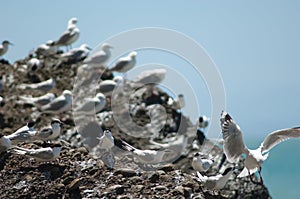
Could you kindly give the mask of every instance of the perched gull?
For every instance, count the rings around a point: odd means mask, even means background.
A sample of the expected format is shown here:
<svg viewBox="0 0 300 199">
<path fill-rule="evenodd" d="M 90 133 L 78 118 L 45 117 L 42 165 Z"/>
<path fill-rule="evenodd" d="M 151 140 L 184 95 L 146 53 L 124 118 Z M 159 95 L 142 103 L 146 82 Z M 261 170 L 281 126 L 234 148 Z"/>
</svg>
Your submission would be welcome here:
<svg viewBox="0 0 300 199">
<path fill-rule="evenodd" d="M 53 144 L 52 147 L 43 148 L 35 149 L 28 149 L 15 146 L 14 152 L 21 155 L 25 155 L 35 159 L 39 162 L 47 162 L 52 161 L 59 157 L 60 156 L 61 148 L 61 144 Z"/>
<path fill-rule="evenodd" d="M 38 107 L 45 105 L 49 103 L 53 100 L 55 99 L 55 95 L 52 93 L 48 93 L 39 97 L 23 96 L 19 96 L 19 98 L 22 102 L 22 103 L 26 104 L 30 104 L 35 106 Z"/>
<path fill-rule="evenodd" d="M 107 150 L 107 151 L 111 149 L 113 146 L 114 148 L 115 143 L 114 145 L 114 137 L 112 135 L 110 130 L 106 130 L 102 133 L 104 134 L 99 138 L 97 138 L 99 141 L 99 148 L 102 149 Z"/>
<path fill-rule="evenodd" d="M 0 133 L 0 153 L 4 152 L 11 148 L 11 143 L 10 139 L 6 136 L 5 136 Z"/>
<path fill-rule="evenodd" d="M 75 48 L 65 53 L 61 54 L 61 55 L 60 59 L 64 61 L 71 61 L 75 62 L 84 60 L 88 55 L 91 49 L 87 44 L 82 44 L 79 48 Z"/>
<path fill-rule="evenodd" d="M 96 97 L 92 98 L 85 99 L 85 103 L 80 106 L 74 110 L 76 114 L 80 114 L 89 115 L 94 114 L 101 111 L 105 106 L 106 104 L 106 100 L 105 95 L 104 95 L 101 93 L 97 93 Z"/>
<path fill-rule="evenodd" d="M 166 72 L 168 72 L 164 69 L 151 69 L 153 70 L 148 70 L 144 71 L 137 76 L 135 80 L 136 82 L 144 84 L 157 84 L 161 82 L 165 77 Z"/>
<path fill-rule="evenodd" d="M 238 161 L 239 156 L 242 154 L 246 154 L 245 165 L 244 169 L 242 171 L 237 177 L 244 177 L 249 175 L 252 182 L 251 174 L 252 174 L 258 170 L 260 177 L 261 183 L 263 183 L 261 173 L 261 169 L 262 163 L 266 160 L 268 156 L 268 152 L 275 146 L 281 142 L 286 140 L 290 138 L 300 138 L 300 127 L 284 129 L 275 131 L 269 134 L 261 144 L 260 147 L 254 150 L 249 150 L 245 145 L 243 139 L 242 133 L 239 126 L 235 123 L 229 114 L 223 111 L 221 115 L 221 120 L 220 118 L 221 123 L 222 131 L 224 142 L 224 152 L 228 161 L 232 163 Z"/>
<path fill-rule="evenodd" d="M 158 151 L 154 150 L 141 150 L 133 147 L 126 142 L 122 140 L 119 140 L 118 144 L 115 144 L 119 147 L 126 151 L 132 152 L 133 156 L 137 158 L 138 160 L 137 164 L 138 163 L 145 164 L 157 164 L 164 163 L 170 161 L 168 160 L 170 159 L 165 157 L 170 157 L 171 154 L 173 160 L 174 154 L 174 150 L 168 149 L 169 148 Z"/>
<path fill-rule="evenodd" d="M 228 168 L 222 173 L 224 174 L 218 174 L 214 176 L 205 176 L 201 175 L 201 173 L 197 171 L 197 174 L 199 181 L 203 183 L 204 187 L 210 190 L 218 190 L 223 189 L 232 174 L 233 174 L 234 170 L 233 168 Z"/>
<path fill-rule="evenodd" d="M 2 45 L 0 45 L 0 56 L 4 55 L 8 50 L 9 45 L 12 45 L 12 43 L 6 40 L 2 42 Z"/>
<path fill-rule="evenodd" d="M 48 104 L 45 105 L 41 107 L 41 111 L 44 113 L 57 114 L 70 110 L 72 105 L 72 92 L 68 90 L 64 90 L 62 94 L 58 97 L 56 98 Z"/>
<path fill-rule="evenodd" d="M 206 172 L 212 165 L 214 161 L 209 159 L 203 159 L 201 158 L 199 153 L 195 153 L 195 154 L 192 161 L 192 166 L 195 171 L 204 172 Z"/>
<path fill-rule="evenodd" d="M 27 84 L 23 84 L 16 86 L 20 89 L 29 89 L 38 90 L 42 91 L 47 92 L 54 88 L 56 84 L 55 80 L 52 78 L 49 79 L 38 83 Z"/>
<path fill-rule="evenodd" d="M 68 27 L 66 31 L 62 34 L 60 38 L 56 41 L 54 43 L 55 46 L 68 46 L 75 42 L 79 37 L 80 33 L 80 31 L 77 27 L 76 25 L 77 21 L 77 18 L 71 18 L 68 23 Z"/>
<path fill-rule="evenodd" d="M 35 122 L 33 121 L 29 121 L 26 125 L 18 129 L 18 130 L 11 134 L 7 136 L 6 137 L 12 141 L 10 142 L 14 145 L 20 142 L 24 142 L 29 141 L 36 135 L 36 131 L 34 129 Z"/>
<path fill-rule="evenodd" d="M 125 57 L 120 58 L 115 65 L 111 68 L 108 70 L 112 71 L 124 73 L 128 71 L 134 67 L 136 63 L 136 59 L 135 58 L 137 54 L 138 53 L 134 51 L 130 53 L 129 54 L 129 55 Z"/>
<path fill-rule="evenodd" d="M 41 130 L 37 132 L 36 137 L 41 140 L 43 141 L 47 141 L 52 140 L 58 137 L 59 137 L 61 130 L 61 125 L 63 125 L 63 123 L 58 119 L 52 119 L 51 124 L 50 126 L 42 128 Z"/>
<path fill-rule="evenodd" d="M 84 64 L 88 64 L 89 66 L 96 67 L 96 68 L 102 65 L 110 58 L 111 54 L 110 49 L 113 47 L 108 44 L 109 43 L 105 43 L 101 45 L 101 50 L 94 53 L 88 57 L 83 61 Z"/>
<path fill-rule="evenodd" d="M 27 63 L 27 67 L 28 71 L 33 72 L 37 71 L 41 66 L 42 64 L 40 60 L 36 58 L 31 58 Z"/>
<path fill-rule="evenodd" d="M 123 77 L 119 76 L 117 76 L 112 80 L 107 80 L 101 81 L 99 85 L 99 90 L 98 88 L 99 92 L 100 92 L 107 96 L 110 96 L 114 90 L 117 86 L 122 84 L 123 82 Z"/>
<path fill-rule="evenodd" d="M 53 45 L 55 42 L 51 40 L 49 40 L 44 44 L 42 44 L 37 47 L 34 51 L 35 54 L 40 55 L 44 55 L 44 56 L 56 54 L 58 50 L 58 47 Z"/>
</svg>

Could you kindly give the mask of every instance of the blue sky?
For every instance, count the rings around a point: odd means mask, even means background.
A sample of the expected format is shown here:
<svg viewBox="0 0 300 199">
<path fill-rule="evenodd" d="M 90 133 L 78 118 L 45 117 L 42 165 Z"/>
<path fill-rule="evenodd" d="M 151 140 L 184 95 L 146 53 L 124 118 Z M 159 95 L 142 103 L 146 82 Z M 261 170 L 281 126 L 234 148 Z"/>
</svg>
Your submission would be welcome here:
<svg viewBox="0 0 300 199">
<path fill-rule="evenodd" d="M 173 29 L 189 36 L 203 46 L 218 68 L 225 85 L 227 100 L 227 110 L 239 124 L 244 132 L 245 140 L 255 140 L 245 142 L 253 147 L 257 147 L 267 133 L 277 129 L 296 126 L 300 124 L 299 112 L 300 108 L 299 80 L 300 66 L 299 52 L 300 44 L 300 11 L 300 1 L 294 1 L 188 1 L 173 1 L 169 0 L 161 1 L 83 1 L 18 1 L 1 1 L 1 23 L 0 40 L 7 39 L 15 43 L 4 57 L 12 62 L 25 56 L 34 48 L 50 39 L 55 40 L 65 30 L 68 20 L 72 17 L 77 17 L 81 35 L 79 39 L 73 46 L 78 46 L 82 43 L 86 43 L 95 48 L 100 42 L 111 36 L 130 29 L 146 27 L 159 27 Z M 163 61 L 150 53 L 144 56 L 138 57 L 138 63 L 142 64 L 151 61 Z M 202 100 L 203 113 L 209 114 L 210 108 L 206 108 L 204 104 L 209 104 L 209 96 L 204 94 Z M 165 62 L 170 65 L 181 63 L 167 56 Z M 192 80 L 198 81 L 203 85 L 202 80 Z M 205 90 L 205 85 L 200 88 Z M 299 149 L 296 154 L 300 155 Z"/>
</svg>

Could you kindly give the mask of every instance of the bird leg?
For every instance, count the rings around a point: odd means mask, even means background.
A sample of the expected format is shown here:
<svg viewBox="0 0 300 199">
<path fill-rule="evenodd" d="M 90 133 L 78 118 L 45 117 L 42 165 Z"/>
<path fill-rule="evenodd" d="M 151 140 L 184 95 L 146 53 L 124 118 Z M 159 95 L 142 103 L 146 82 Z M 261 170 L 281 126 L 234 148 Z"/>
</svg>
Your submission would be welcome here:
<svg viewBox="0 0 300 199">
<path fill-rule="evenodd" d="M 258 172 L 260 177 L 260 181 L 261 185 L 265 184 L 263 183 L 263 179 L 261 175 L 261 167 L 259 167 Z"/>
<path fill-rule="evenodd" d="M 255 182 L 253 180 L 249 170 L 248 171 L 249 177 L 251 182 L 255 184 Z"/>
</svg>

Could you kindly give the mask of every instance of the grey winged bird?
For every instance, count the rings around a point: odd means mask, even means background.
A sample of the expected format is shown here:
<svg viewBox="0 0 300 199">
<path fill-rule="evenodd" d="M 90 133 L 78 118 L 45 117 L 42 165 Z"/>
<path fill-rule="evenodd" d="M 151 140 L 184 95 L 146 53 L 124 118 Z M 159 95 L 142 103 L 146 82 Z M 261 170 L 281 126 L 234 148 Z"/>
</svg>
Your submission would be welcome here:
<svg viewBox="0 0 300 199">
<path fill-rule="evenodd" d="M 47 141 L 52 140 L 58 137 L 60 137 L 59 136 L 61 132 L 61 125 L 63 125 L 63 123 L 58 119 L 52 119 L 50 126 L 46 127 L 44 127 L 39 131 L 36 133 L 36 137 L 41 140 L 43 141 Z"/>
<path fill-rule="evenodd" d="M 2 45 L 0 45 L 0 56 L 4 55 L 8 50 L 9 45 L 12 45 L 12 43 L 6 40 L 2 42 Z"/>
<path fill-rule="evenodd" d="M 29 121 L 26 125 L 18 129 L 18 130 L 11 134 L 7 136 L 6 137 L 12 141 L 10 142 L 14 145 L 20 142 L 22 142 L 31 141 L 34 137 L 36 135 L 36 131 L 34 129 L 35 122 L 33 121 Z"/>
<path fill-rule="evenodd" d="M 214 161 L 209 159 L 201 158 L 200 154 L 199 153 L 195 153 L 195 154 L 192 161 L 192 166 L 195 171 L 204 172 L 206 172 L 212 165 Z"/>
<path fill-rule="evenodd" d="M 49 103 L 54 99 L 55 99 L 55 95 L 52 93 L 48 93 L 46 94 L 38 97 L 24 96 L 19 96 L 19 100 L 20 99 L 22 103 L 26 104 L 30 104 L 35 106 L 38 107 L 45 105 Z"/>
<path fill-rule="evenodd" d="M 26 84 L 21 84 L 17 86 L 20 89 L 28 89 L 39 90 L 45 92 L 47 92 L 54 88 L 56 84 L 55 80 L 52 78 L 49 79 L 38 83 Z"/>
<path fill-rule="evenodd" d="M 44 113 L 57 114 L 59 114 L 66 111 L 70 110 L 72 105 L 72 92 L 68 90 L 64 90 L 62 94 L 63 95 L 61 95 L 53 100 L 49 103 L 41 107 L 41 111 Z"/>
<path fill-rule="evenodd" d="M 80 30 L 76 27 L 77 21 L 78 21 L 77 18 L 71 18 L 68 22 L 68 26 L 67 30 L 63 33 L 57 41 L 55 41 L 53 45 L 56 46 L 69 46 L 73 43 L 78 39 L 80 34 Z"/>
<path fill-rule="evenodd" d="M 240 128 L 234 121 L 229 114 L 223 111 L 221 115 L 221 120 L 220 118 L 221 123 L 222 133 L 224 141 L 224 147 L 223 145 L 224 152 L 228 161 L 232 163 L 237 162 L 240 155 L 244 154 L 246 155 L 244 168 L 238 177 L 244 177 L 249 175 L 252 182 L 251 174 L 258 172 L 260 176 L 261 183 L 264 183 L 261 175 L 261 169 L 263 162 L 267 159 L 269 151 L 275 146 L 285 140 L 292 138 L 300 138 L 300 127 L 283 129 L 279 130 L 273 132 L 268 135 L 257 149 L 253 150 L 248 149 L 244 143 L 242 133 Z"/>
<path fill-rule="evenodd" d="M 109 150 L 113 147 L 114 147 L 115 143 L 114 145 L 114 137 L 112 135 L 110 130 L 106 130 L 102 133 L 104 134 L 99 138 L 97 138 L 99 141 L 99 145 L 100 149 Z"/>
<path fill-rule="evenodd" d="M 115 65 L 111 68 L 108 70 L 112 71 L 124 73 L 128 71 L 134 67 L 136 63 L 136 59 L 135 58 L 137 54 L 138 53 L 134 51 L 130 53 L 129 54 L 129 55 L 125 57 L 120 58 Z"/>
<path fill-rule="evenodd" d="M 210 190 L 218 190 L 223 189 L 230 177 L 233 173 L 234 172 L 234 168 L 228 168 L 222 173 L 224 174 L 218 174 L 214 176 L 205 176 L 201 175 L 198 171 L 196 172 L 199 180 L 202 184 L 203 182 L 204 187 Z"/>
<path fill-rule="evenodd" d="M 32 158 L 36 159 L 36 161 L 41 162 L 49 162 L 54 160 L 60 156 L 61 150 L 61 145 L 59 144 L 55 144 L 51 147 L 42 148 L 36 149 L 28 149 L 15 146 L 13 152 L 17 153 L 15 154 L 25 155 Z"/>
<path fill-rule="evenodd" d="M 108 44 L 109 43 L 105 43 L 101 45 L 101 50 L 94 53 L 88 57 L 83 61 L 84 64 L 88 64 L 90 66 L 94 67 L 98 67 L 105 63 L 110 57 L 111 55 L 110 49 L 113 47 Z"/>
<path fill-rule="evenodd" d="M 74 110 L 76 114 L 78 114 L 89 115 L 94 114 L 100 111 L 105 107 L 106 103 L 106 96 L 101 93 L 97 93 L 97 95 L 93 98 L 89 98 L 84 100 L 86 101 L 80 106 Z"/>
</svg>

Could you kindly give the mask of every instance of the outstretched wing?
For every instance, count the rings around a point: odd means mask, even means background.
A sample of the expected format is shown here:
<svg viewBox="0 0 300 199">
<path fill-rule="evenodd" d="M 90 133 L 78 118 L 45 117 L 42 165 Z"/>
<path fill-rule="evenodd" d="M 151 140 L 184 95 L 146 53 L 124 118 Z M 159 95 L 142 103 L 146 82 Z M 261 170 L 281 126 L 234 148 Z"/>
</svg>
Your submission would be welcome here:
<svg viewBox="0 0 300 199">
<path fill-rule="evenodd" d="M 261 147 L 261 152 L 263 153 L 267 152 L 275 146 L 281 142 L 291 138 L 300 138 L 300 127 L 295 127 L 297 128 L 291 128 L 279 130 L 273 132 L 268 135 L 262 143 L 260 147 Z"/>
<path fill-rule="evenodd" d="M 221 123 L 222 133 L 224 141 L 224 152 L 227 158 L 230 162 L 234 162 L 238 159 L 240 155 L 244 153 L 246 147 L 245 147 L 242 135 L 242 133 L 239 126 L 235 123 L 229 114 L 225 112 L 222 112 L 221 119 L 220 118 Z"/>
</svg>

